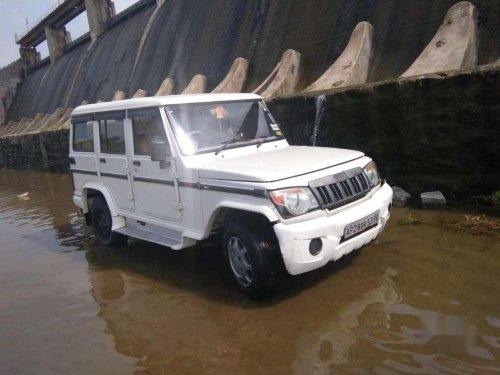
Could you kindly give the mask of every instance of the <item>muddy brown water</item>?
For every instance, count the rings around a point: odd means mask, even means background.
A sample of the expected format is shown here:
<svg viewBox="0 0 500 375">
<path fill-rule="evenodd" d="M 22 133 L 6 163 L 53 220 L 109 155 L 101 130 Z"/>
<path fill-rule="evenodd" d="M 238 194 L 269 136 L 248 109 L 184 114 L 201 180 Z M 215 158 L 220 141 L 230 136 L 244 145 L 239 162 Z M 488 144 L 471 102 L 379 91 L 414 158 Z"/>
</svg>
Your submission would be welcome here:
<svg viewBox="0 0 500 375">
<path fill-rule="evenodd" d="M 428 373 L 457 374 L 500 373 L 500 240 L 499 236 L 477 235 L 432 223 L 457 220 L 457 213 L 417 211 L 429 224 L 403 225 L 397 223 L 406 210 L 395 210 L 386 230 L 377 241 L 335 263 L 305 275 L 289 278 L 273 298 L 256 302 L 239 295 L 233 286 L 219 250 L 206 245 L 178 252 L 139 241 L 131 241 L 127 247 L 112 249 L 98 246 L 73 207 L 71 181 L 68 175 L 0 170 L 0 374 L 61 373 L 169 373 L 273 373 L 423 374 Z"/>
</svg>

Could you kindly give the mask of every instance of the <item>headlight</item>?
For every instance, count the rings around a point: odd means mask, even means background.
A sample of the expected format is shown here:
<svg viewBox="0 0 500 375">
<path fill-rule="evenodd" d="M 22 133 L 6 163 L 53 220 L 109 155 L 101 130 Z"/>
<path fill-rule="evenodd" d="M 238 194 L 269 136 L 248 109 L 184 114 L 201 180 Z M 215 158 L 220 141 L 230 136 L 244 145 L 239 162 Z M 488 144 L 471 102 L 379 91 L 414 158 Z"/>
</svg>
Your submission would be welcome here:
<svg viewBox="0 0 500 375">
<path fill-rule="evenodd" d="M 378 172 L 376 164 L 372 161 L 371 162 L 367 164 L 364 168 L 364 170 L 367 176 L 369 181 L 370 181 L 371 187 L 377 186 L 380 182 L 380 178 Z"/>
<path fill-rule="evenodd" d="M 270 192 L 271 199 L 283 218 L 288 218 L 304 214 L 319 207 L 318 203 L 309 188 L 290 188 Z"/>
</svg>

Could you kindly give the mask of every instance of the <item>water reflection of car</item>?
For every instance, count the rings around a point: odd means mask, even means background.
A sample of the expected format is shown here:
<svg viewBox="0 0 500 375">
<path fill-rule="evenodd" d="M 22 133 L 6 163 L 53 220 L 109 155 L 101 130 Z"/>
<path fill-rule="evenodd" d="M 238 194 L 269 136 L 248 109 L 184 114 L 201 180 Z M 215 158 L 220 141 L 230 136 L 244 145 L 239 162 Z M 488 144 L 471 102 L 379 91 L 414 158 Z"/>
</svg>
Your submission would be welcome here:
<svg viewBox="0 0 500 375">
<path fill-rule="evenodd" d="M 73 111 L 70 135 L 70 160 L 74 183 L 74 202 L 84 213 L 88 224 L 92 224 L 98 241 L 109 246 L 123 243 L 127 236 L 139 238 L 180 250 L 216 234 L 221 234 L 224 253 L 236 284 L 243 293 L 253 296 L 265 295 L 273 289 L 280 269 L 284 268 L 293 275 L 311 271 L 339 258 L 373 240 L 383 229 L 389 217 L 392 189 L 379 177 L 375 163 L 361 152 L 342 149 L 292 146 L 287 143 L 277 123 L 261 98 L 252 94 L 204 94 L 143 98 L 80 106 Z"/>
</svg>

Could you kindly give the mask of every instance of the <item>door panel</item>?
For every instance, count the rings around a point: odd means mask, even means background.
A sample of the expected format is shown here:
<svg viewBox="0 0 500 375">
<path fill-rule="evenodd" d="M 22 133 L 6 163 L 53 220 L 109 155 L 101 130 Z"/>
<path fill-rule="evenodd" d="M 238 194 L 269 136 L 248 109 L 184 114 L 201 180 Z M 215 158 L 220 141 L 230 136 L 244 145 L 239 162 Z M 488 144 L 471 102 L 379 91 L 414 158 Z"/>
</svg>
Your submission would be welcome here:
<svg viewBox="0 0 500 375">
<path fill-rule="evenodd" d="M 89 181 L 98 181 L 98 177 L 96 163 L 96 159 L 94 151 L 95 147 L 94 140 L 94 129 L 93 122 L 90 118 L 83 121 L 77 121 L 72 123 L 70 140 L 71 138 L 70 153 L 70 168 L 72 172 L 75 189 L 81 191 L 84 185 Z"/>
<path fill-rule="evenodd" d="M 164 125 L 160 115 L 158 107 L 153 109 L 142 109 L 139 111 L 129 111 L 128 115 L 131 119 L 132 123 L 132 129 L 133 143 L 130 168 L 131 170 L 136 214 L 140 216 L 144 216 L 175 221 L 180 221 L 182 217 L 181 212 L 178 208 L 177 191 L 175 184 L 175 177 L 173 165 L 171 161 L 167 161 L 162 169 L 159 161 L 151 161 L 149 154 L 149 141 L 154 138 L 159 137 L 168 142 L 165 133 Z"/>
<path fill-rule="evenodd" d="M 134 202 L 128 170 L 127 160 L 125 156 L 99 154 L 98 161 L 101 179 L 111 194 L 116 206 L 120 210 L 132 211 L 134 208 Z"/>
<path fill-rule="evenodd" d="M 99 120 L 99 145 L 100 151 L 97 158 L 97 163 L 102 181 L 110 192 L 114 202 L 119 211 L 133 211 L 134 207 L 134 199 L 132 191 L 131 178 L 126 153 L 125 132 L 123 119 L 115 119 L 107 117 Z"/>
<path fill-rule="evenodd" d="M 159 162 L 154 162 L 145 157 L 137 156 L 132 156 L 132 170 L 133 180 L 134 198 L 136 202 L 136 212 L 140 215 L 150 216 L 150 217 L 170 220 L 179 221 L 181 217 L 177 205 L 176 188 L 174 182 L 174 175 L 171 163 L 167 162 L 167 167 L 164 169 L 160 169 Z"/>
</svg>

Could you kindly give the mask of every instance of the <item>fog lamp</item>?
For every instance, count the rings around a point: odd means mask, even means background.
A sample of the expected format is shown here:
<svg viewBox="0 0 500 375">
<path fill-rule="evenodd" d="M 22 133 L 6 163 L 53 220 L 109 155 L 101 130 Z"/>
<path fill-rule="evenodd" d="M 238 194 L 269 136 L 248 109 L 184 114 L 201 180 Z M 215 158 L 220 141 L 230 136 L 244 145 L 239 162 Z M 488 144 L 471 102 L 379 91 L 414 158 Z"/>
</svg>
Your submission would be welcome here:
<svg viewBox="0 0 500 375">
<path fill-rule="evenodd" d="M 311 241 L 309 247 L 310 254 L 314 256 L 317 255 L 321 252 L 323 245 L 321 238 L 316 238 L 312 240 Z"/>
</svg>

